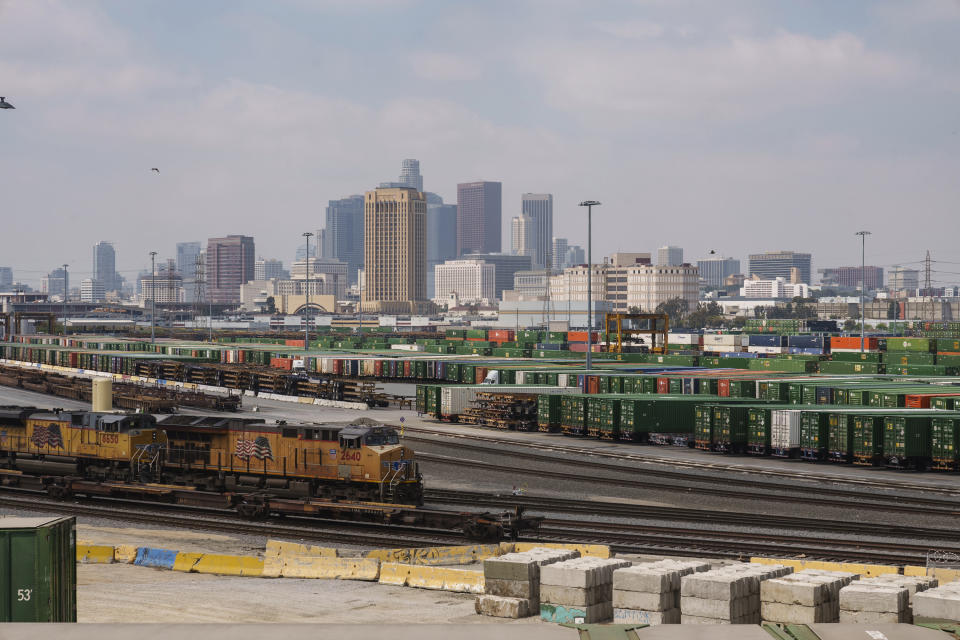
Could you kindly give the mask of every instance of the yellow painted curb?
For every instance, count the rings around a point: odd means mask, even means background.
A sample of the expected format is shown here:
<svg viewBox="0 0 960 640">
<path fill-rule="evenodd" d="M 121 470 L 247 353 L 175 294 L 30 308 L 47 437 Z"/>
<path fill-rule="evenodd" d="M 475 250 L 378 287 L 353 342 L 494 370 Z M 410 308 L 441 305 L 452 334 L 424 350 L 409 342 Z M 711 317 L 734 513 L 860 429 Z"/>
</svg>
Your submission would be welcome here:
<svg viewBox="0 0 960 640">
<path fill-rule="evenodd" d="M 282 565 L 281 576 L 287 578 L 337 579 L 350 580 L 377 581 L 380 575 L 380 562 L 374 559 L 293 556 L 295 557 L 282 557 Z"/>
<path fill-rule="evenodd" d="M 382 563 L 380 569 L 379 583 L 398 586 L 405 586 L 410 570 L 414 567 L 407 565 L 396 563 Z"/>
<path fill-rule="evenodd" d="M 114 548 L 114 558 L 115 562 L 132 564 L 136 558 L 138 546 L 136 545 L 125 544 L 123 545 L 116 545 Z"/>
<path fill-rule="evenodd" d="M 902 568 L 892 565 L 880 565 L 857 563 L 846 563 L 795 559 L 791 558 L 777 558 L 751 557 L 751 563 L 768 564 L 778 564 L 793 567 L 796 572 L 806 569 L 811 569 L 852 573 L 864 577 L 874 577 L 889 574 L 900 574 Z"/>
<path fill-rule="evenodd" d="M 76 544 L 76 558 L 78 562 L 85 564 L 102 564 L 114 562 L 114 547 L 101 545 Z"/>
<path fill-rule="evenodd" d="M 250 556 L 237 556 L 214 554 L 203 554 L 193 566 L 192 572 L 240 576 L 262 576 L 264 561 L 258 558 Z"/>
<path fill-rule="evenodd" d="M 191 572 L 199 560 L 203 557 L 204 553 L 192 553 L 178 552 L 173 565 L 173 571 Z"/>
</svg>

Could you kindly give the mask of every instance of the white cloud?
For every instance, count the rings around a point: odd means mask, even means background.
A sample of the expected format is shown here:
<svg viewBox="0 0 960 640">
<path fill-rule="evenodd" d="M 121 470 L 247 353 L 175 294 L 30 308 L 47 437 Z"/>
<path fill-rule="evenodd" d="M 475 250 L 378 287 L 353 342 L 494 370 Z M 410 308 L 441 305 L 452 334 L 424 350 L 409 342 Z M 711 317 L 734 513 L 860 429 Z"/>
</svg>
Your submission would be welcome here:
<svg viewBox="0 0 960 640">
<path fill-rule="evenodd" d="M 410 65 L 413 72 L 418 76 L 427 80 L 438 81 L 472 80 L 480 75 L 480 68 L 478 63 L 457 55 L 437 52 L 422 51 L 410 54 Z"/>
</svg>

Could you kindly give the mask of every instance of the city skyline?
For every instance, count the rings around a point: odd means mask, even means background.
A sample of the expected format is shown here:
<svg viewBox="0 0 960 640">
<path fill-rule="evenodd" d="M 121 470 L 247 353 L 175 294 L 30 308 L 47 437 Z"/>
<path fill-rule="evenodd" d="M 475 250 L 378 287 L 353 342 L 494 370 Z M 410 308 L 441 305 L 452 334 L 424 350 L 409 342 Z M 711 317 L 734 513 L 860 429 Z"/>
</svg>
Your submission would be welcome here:
<svg viewBox="0 0 960 640">
<path fill-rule="evenodd" d="M 18 108 L 1 113 L 6 152 L 0 160 L 10 235 L 28 235 L 38 226 L 54 230 L 46 246 L 55 259 L 44 261 L 24 243 L 3 248 L 19 279 L 35 283 L 56 264 L 87 265 L 92 244 L 107 236 L 118 246 L 118 270 L 130 280 L 148 261 L 149 250 L 168 252 L 181 239 L 214 237 L 234 228 L 256 238 L 263 255 L 286 258 L 299 232 L 322 227 L 323 202 L 371 189 L 405 158 L 418 158 L 426 188 L 454 202 L 456 184 L 481 177 L 503 183 L 503 202 L 515 203 L 523 192 L 554 193 L 554 234 L 585 245 L 585 222 L 575 203 L 592 197 L 604 203 L 594 218 L 594 249 L 599 255 L 632 249 L 621 229 L 635 227 L 642 211 L 647 250 L 672 241 L 666 222 L 685 221 L 684 248 L 690 257 L 714 251 L 737 257 L 777 248 L 776 223 L 796 220 L 790 243 L 822 265 L 857 264 L 856 230 L 871 229 L 866 261 L 884 265 L 921 261 L 926 249 L 948 261 L 954 236 L 957 156 L 955 70 L 960 5 L 928 0 L 909 10 L 881 3 L 759 6 L 751 2 L 636 5 L 565 3 L 546 13 L 537 2 L 489 10 L 476 3 L 382 2 L 376 12 L 363 11 L 368 4 L 279 2 L 283 11 L 264 6 L 35 2 L 12 0 L 0 8 L 0 42 L 8 97 Z M 396 36 L 369 44 L 364 34 L 387 26 L 436 35 L 418 46 Z M 177 33 L 175 47 L 159 24 L 192 23 L 195 28 Z M 482 39 L 457 39 L 454 24 L 472 23 Z M 509 216 L 502 224 L 501 244 L 509 246 Z M 376 144 L 377 158 L 362 152 Z"/>
</svg>

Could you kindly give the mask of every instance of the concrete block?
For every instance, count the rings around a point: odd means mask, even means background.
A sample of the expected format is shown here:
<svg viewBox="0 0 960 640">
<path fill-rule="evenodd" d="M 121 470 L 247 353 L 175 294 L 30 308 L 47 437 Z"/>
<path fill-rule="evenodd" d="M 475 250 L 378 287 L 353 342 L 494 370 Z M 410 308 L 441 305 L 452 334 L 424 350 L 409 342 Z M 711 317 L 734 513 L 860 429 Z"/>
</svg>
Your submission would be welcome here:
<svg viewBox="0 0 960 640">
<path fill-rule="evenodd" d="M 575 606 L 588 606 L 611 601 L 611 592 L 610 585 L 603 585 L 586 589 L 540 584 L 540 602 Z"/>
<path fill-rule="evenodd" d="M 629 561 L 613 559 L 605 559 L 590 557 L 582 557 L 552 564 L 541 567 L 540 574 L 540 583 L 582 589 L 594 587 L 601 584 L 611 584 L 614 570 L 630 566 Z"/>
<path fill-rule="evenodd" d="M 614 590 L 652 593 L 671 592 L 679 590 L 681 575 L 680 571 L 663 568 L 649 568 L 645 565 L 635 565 L 635 566 L 617 569 L 613 573 L 613 584 Z M 694 573 L 690 569 L 687 573 Z"/>
<path fill-rule="evenodd" d="M 609 622 L 613 615 L 613 608 L 609 602 L 583 607 L 568 606 L 540 602 L 540 616 L 543 621 L 565 624 L 580 623 L 591 624 Z"/>
<path fill-rule="evenodd" d="M 841 610 L 839 614 L 839 622 L 843 624 L 874 624 L 897 623 L 909 623 L 905 615 L 892 612 L 858 611 L 849 611 Z"/>
<path fill-rule="evenodd" d="M 796 580 L 790 580 L 786 578 L 775 578 L 761 582 L 760 587 L 761 602 L 772 602 L 811 607 L 819 605 L 826 601 L 830 598 L 830 592 L 826 584 L 811 582 L 803 582 Z"/>
<path fill-rule="evenodd" d="M 681 578 L 681 596 L 685 596 L 713 600 L 729 600 L 744 597 L 750 593 L 749 577 L 717 571 L 693 574 Z"/>
<path fill-rule="evenodd" d="M 650 611 L 630 609 L 622 609 L 614 607 L 613 612 L 613 624 L 644 624 L 648 625 L 667 624 L 679 624 L 681 621 L 681 614 L 679 609 L 675 608 L 663 611 Z"/>
<path fill-rule="evenodd" d="M 681 624 L 690 625 L 722 625 L 733 624 L 730 620 L 719 619 L 706 617 L 697 616 L 681 613 Z"/>
<path fill-rule="evenodd" d="M 763 621 L 787 624 L 805 624 L 837 622 L 837 618 L 833 616 L 833 611 L 831 607 L 817 606 L 806 606 L 795 604 L 787 604 L 779 602 L 761 602 L 761 617 Z"/>
<path fill-rule="evenodd" d="M 666 611 L 676 608 L 677 604 L 676 591 L 666 591 L 658 593 L 651 593 L 636 591 L 622 591 L 614 589 L 612 596 L 612 600 L 614 608 L 631 609 L 649 611 Z"/>
<path fill-rule="evenodd" d="M 842 588 L 839 593 L 840 610 L 855 611 L 892 612 L 899 614 L 907 610 L 909 603 L 909 593 L 906 588 L 893 584 L 888 585 L 855 583 Z"/>
<path fill-rule="evenodd" d="M 950 620 L 960 622 L 960 590 L 944 586 L 932 589 L 915 594 L 913 605 L 913 614 L 915 618 Z"/>
<path fill-rule="evenodd" d="M 680 605 L 681 612 L 686 615 L 709 618 L 728 619 L 735 619 L 752 612 L 752 604 L 743 598 L 731 599 L 708 599 L 696 597 L 681 596 Z"/>
<path fill-rule="evenodd" d="M 539 600 L 539 583 L 535 581 L 501 580 L 503 579 L 484 578 L 485 586 L 484 593 L 492 595 L 514 598 L 521 598 Z"/>
<path fill-rule="evenodd" d="M 492 617 L 511 618 L 518 618 L 529 617 L 532 611 L 530 601 L 525 599 L 501 597 L 483 594 L 477 597 L 475 609 L 478 614 Z"/>
<path fill-rule="evenodd" d="M 540 567 L 551 564 L 579 557 L 579 551 L 564 549 L 547 549 L 538 547 L 524 552 L 507 554 L 497 557 L 489 558 L 484 560 L 484 576 L 488 578 L 526 581 L 539 580 L 540 572 Z"/>
</svg>

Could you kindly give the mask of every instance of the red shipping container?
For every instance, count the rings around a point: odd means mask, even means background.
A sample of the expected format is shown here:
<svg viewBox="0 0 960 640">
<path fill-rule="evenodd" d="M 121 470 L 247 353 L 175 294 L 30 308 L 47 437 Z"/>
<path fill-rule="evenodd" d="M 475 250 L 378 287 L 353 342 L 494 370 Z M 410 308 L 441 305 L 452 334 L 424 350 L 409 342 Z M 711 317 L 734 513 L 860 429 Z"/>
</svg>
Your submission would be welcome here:
<svg viewBox="0 0 960 640">
<path fill-rule="evenodd" d="M 657 377 L 657 394 L 669 394 L 669 378 L 663 377 Z"/>
<path fill-rule="evenodd" d="M 586 353 L 587 347 L 585 342 L 583 343 L 568 343 L 568 349 L 570 352 L 581 353 Z M 591 351 L 595 353 L 602 352 L 602 346 L 597 344 L 591 344 Z M 547 351 L 548 352 L 544 352 L 548 354 L 551 352 Z"/>
<path fill-rule="evenodd" d="M 598 377 L 594 376 L 588 376 L 587 381 L 587 394 L 599 394 L 599 381 Z"/>
<path fill-rule="evenodd" d="M 403 377 L 411 377 L 412 364 L 410 360 L 405 360 L 403 368 Z"/>
<path fill-rule="evenodd" d="M 488 332 L 488 337 L 489 341 L 498 342 L 512 342 L 514 338 L 514 334 L 513 330 L 492 330 Z"/>
<path fill-rule="evenodd" d="M 292 339 L 286 339 L 285 342 L 285 346 L 297 347 L 304 348 L 305 344 L 304 340 Z"/>
<path fill-rule="evenodd" d="M 730 397 L 730 379 L 722 379 L 718 381 L 718 396 L 723 397 Z"/>
<path fill-rule="evenodd" d="M 921 394 L 910 394 L 905 397 L 905 406 L 908 408 L 930 408 L 931 401 L 935 398 L 949 396 L 960 396 L 960 393 L 923 393 Z"/>
<path fill-rule="evenodd" d="M 243 350 L 239 350 L 237 351 L 238 357 L 237 359 L 238 363 L 244 363 L 245 361 L 245 351 Z"/>
<path fill-rule="evenodd" d="M 482 384 L 487 375 L 488 371 L 486 367 L 475 367 L 475 384 Z"/>
<path fill-rule="evenodd" d="M 861 347 L 861 339 L 858 337 L 832 337 L 830 340 L 831 349 L 854 349 L 859 350 Z M 879 340 L 876 338 L 868 337 L 864 339 L 864 345 L 866 350 L 877 350 L 879 347 Z"/>
<path fill-rule="evenodd" d="M 343 371 L 343 360 L 335 359 L 333 362 L 333 373 L 336 375 L 342 375 Z"/>
<path fill-rule="evenodd" d="M 384 364 L 382 360 L 375 360 L 374 369 L 374 373 L 375 377 L 382 377 L 383 373 L 383 364 Z"/>
</svg>

